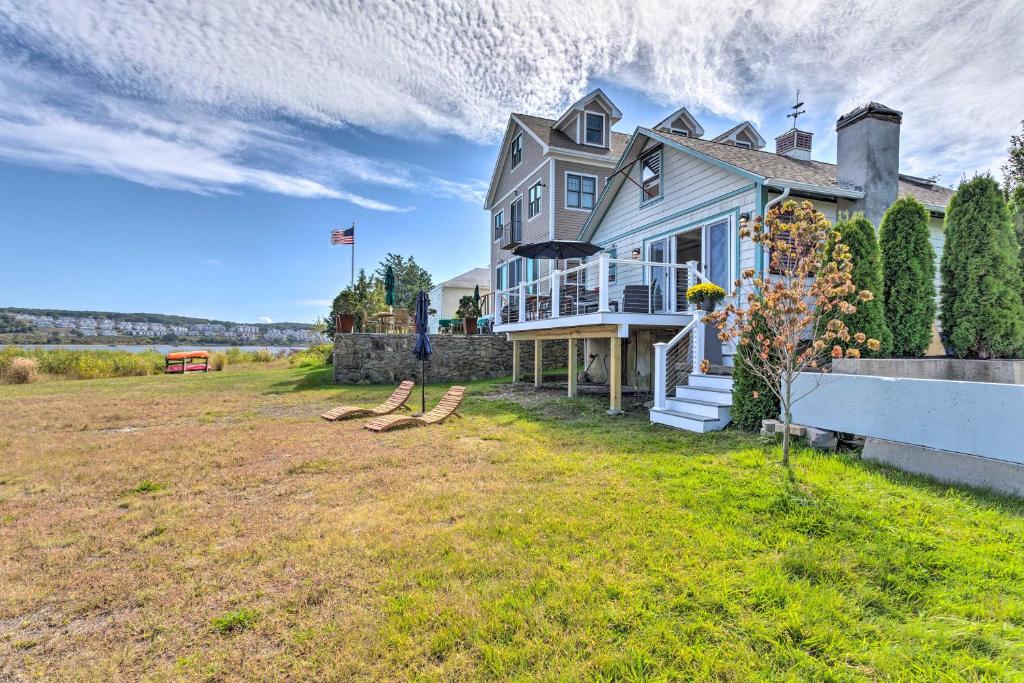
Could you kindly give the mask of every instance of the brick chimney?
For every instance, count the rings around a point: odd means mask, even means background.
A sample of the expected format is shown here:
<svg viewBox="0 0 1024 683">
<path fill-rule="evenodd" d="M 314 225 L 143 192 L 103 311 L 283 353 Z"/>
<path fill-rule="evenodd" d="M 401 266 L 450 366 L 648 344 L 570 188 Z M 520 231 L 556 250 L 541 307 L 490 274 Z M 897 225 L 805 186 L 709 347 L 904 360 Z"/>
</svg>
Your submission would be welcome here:
<svg viewBox="0 0 1024 683">
<path fill-rule="evenodd" d="M 812 147 L 812 133 L 806 131 L 798 130 L 795 127 L 775 138 L 776 154 L 783 155 L 792 158 L 802 160 L 810 160 Z"/>
<path fill-rule="evenodd" d="M 877 228 L 885 212 L 897 198 L 899 169 L 899 143 L 902 113 L 879 103 L 871 102 L 840 117 L 836 123 L 837 141 L 837 181 L 842 188 L 862 190 L 866 195 L 861 199 L 840 199 L 838 210 L 843 211 L 862 211 Z"/>
</svg>

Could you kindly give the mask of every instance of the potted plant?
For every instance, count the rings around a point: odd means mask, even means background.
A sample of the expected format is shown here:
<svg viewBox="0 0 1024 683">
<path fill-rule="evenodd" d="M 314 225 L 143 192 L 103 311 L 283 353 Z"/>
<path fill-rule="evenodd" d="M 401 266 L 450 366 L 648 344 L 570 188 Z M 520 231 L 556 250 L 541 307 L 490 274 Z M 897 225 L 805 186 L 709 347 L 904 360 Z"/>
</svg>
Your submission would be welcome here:
<svg viewBox="0 0 1024 683">
<path fill-rule="evenodd" d="M 354 294 L 350 289 L 346 289 L 339 294 L 334 303 L 335 323 L 335 331 L 338 333 L 352 333 L 355 325 L 357 313 L 359 312 L 359 306 Z"/>
<path fill-rule="evenodd" d="M 714 311 L 717 304 L 724 299 L 726 294 L 724 288 L 712 283 L 705 282 L 690 287 L 687 291 L 687 299 L 703 311 L 710 312 Z"/>
<path fill-rule="evenodd" d="M 709 313 L 715 310 L 716 305 L 725 298 L 725 290 L 716 284 L 705 282 L 690 287 L 687 291 L 687 299 L 703 311 Z M 704 338 L 704 357 L 703 361 L 707 361 L 708 365 L 721 365 L 723 361 L 721 343 L 718 337 L 718 331 L 715 325 L 705 324 L 703 332 Z"/>
<path fill-rule="evenodd" d="M 460 298 L 459 306 L 456 312 L 457 317 L 463 318 L 466 334 L 477 334 L 478 320 L 481 314 L 480 308 L 472 296 L 467 295 Z"/>
</svg>

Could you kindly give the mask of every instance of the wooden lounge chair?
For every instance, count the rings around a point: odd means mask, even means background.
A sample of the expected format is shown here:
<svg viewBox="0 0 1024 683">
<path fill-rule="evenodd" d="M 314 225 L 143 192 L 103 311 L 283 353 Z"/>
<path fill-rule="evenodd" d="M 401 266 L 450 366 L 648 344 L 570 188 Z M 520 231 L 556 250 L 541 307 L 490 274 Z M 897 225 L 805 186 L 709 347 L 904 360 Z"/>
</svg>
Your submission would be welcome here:
<svg viewBox="0 0 1024 683">
<path fill-rule="evenodd" d="M 334 421 L 371 415 L 376 416 L 385 416 L 401 408 L 409 409 L 405 405 L 415 385 L 414 381 L 403 381 L 386 402 L 374 408 L 367 408 L 355 406 L 342 406 L 323 413 L 321 417 L 329 421 Z"/>
<path fill-rule="evenodd" d="M 399 415 L 386 415 L 369 420 L 363 425 L 366 429 L 377 432 L 387 431 L 399 427 L 412 425 L 416 426 L 436 424 L 442 422 L 450 416 L 454 415 L 458 416 L 456 412 L 464 397 L 465 387 L 459 386 L 453 386 L 446 393 L 439 403 L 433 409 L 418 417 Z"/>
</svg>

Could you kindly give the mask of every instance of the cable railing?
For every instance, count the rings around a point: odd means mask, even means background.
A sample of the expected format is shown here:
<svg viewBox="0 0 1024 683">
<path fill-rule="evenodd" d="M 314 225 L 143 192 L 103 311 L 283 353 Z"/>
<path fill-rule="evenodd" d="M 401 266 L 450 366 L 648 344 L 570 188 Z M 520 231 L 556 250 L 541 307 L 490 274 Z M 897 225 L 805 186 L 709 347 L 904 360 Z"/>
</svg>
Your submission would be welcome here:
<svg viewBox="0 0 1024 683">
<path fill-rule="evenodd" d="M 686 288 L 704 279 L 693 261 L 684 264 L 610 258 L 602 253 L 597 259 L 566 270 L 555 270 L 545 276 L 495 292 L 495 322 L 500 325 L 574 316 L 600 312 L 645 314 L 650 315 L 690 313 L 692 308 L 686 299 Z"/>
</svg>

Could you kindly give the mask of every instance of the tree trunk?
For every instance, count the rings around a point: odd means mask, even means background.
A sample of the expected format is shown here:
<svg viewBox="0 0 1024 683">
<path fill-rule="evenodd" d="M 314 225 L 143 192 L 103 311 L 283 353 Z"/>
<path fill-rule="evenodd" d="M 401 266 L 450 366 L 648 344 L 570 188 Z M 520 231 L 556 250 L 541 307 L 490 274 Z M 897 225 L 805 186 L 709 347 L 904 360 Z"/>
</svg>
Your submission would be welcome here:
<svg viewBox="0 0 1024 683">
<path fill-rule="evenodd" d="M 782 403 L 783 419 L 784 428 L 782 450 L 783 448 L 783 455 L 782 464 L 788 469 L 790 466 L 790 441 L 791 437 L 790 430 L 792 420 L 791 409 L 791 374 L 787 372 L 783 380 L 785 385 L 783 393 L 784 395 Z"/>
</svg>

